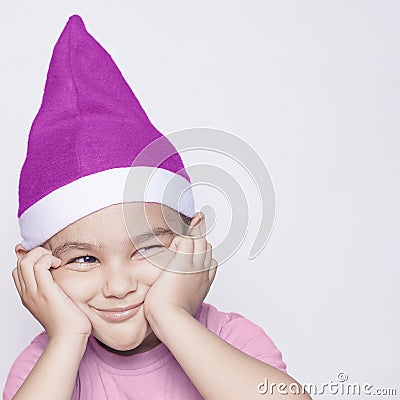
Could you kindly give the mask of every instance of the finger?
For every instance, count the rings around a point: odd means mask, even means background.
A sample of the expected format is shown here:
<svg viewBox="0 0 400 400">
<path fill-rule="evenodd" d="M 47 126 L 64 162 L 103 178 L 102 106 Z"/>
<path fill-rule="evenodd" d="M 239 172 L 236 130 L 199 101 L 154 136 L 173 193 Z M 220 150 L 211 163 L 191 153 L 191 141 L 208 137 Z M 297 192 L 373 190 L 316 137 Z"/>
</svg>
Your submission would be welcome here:
<svg viewBox="0 0 400 400">
<path fill-rule="evenodd" d="M 175 242 L 176 250 L 175 256 L 169 265 L 169 269 L 180 272 L 190 272 L 192 265 L 194 246 L 193 239 L 185 237 L 180 237 L 176 236 L 173 240 Z"/>
<path fill-rule="evenodd" d="M 52 253 L 50 251 L 41 247 L 36 247 L 27 253 L 25 257 L 19 262 L 21 274 L 23 281 L 25 285 L 25 291 L 32 293 L 36 293 L 37 289 L 37 285 L 33 269 L 35 264 L 42 256 L 47 255 Z"/>
<path fill-rule="evenodd" d="M 18 274 L 18 270 L 17 267 L 12 270 L 12 274 L 13 280 L 20 297 L 22 298 L 22 291 L 21 284 L 19 280 Z"/>
<path fill-rule="evenodd" d="M 216 275 L 217 270 L 218 266 L 218 262 L 213 258 L 211 262 L 211 265 L 209 271 L 208 276 L 210 283 L 212 283 Z"/>
<path fill-rule="evenodd" d="M 20 264 L 21 260 L 18 260 L 17 263 L 17 272 L 18 280 L 20 284 L 21 290 L 21 296 L 23 296 L 25 292 L 26 294 L 26 289 L 25 282 L 24 282 L 21 270 L 21 268 Z"/>
<path fill-rule="evenodd" d="M 46 254 L 39 259 L 34 265 L 33 270 L 36 283 L 37 281 L 38 292 L 43 294 L 48 293 L 53 290 L 56 285 L 54 280 L 50 272 L 50 268 L 57 268 L 61 264 L 61 260 L 51 254 Z"/>
<path fill-rule="evenodd" d="M 205 221 L 202 217 L 199 223 L 199 227 L 196 232 L 198 232 L 198 236 L 194 241 L 193 263 L 195 270 L 203 270 L 204 266 L 207 249 L 207 242 L 205 238 Z"/>
<path fill-rule="evenodd" d="M 189 231 L 189 236 L 191 236 L 193 238 L 200 238 L 202 234 L 201 227 L 201 223 L 202 225 L 203 218 L 200 218 L 195 225 L 190 226 Z"/>
<path fill-rule="evenodd" d="M 42 247 L 38 246 L 29 251 L 23 258 L 22 260 L 26 260 L 28 262 L 32 263 L 32 265 L 42 256 L 46 254 L 52 254 L 51 251 Z"/>
<path fill-rule="evenodd" d="M 211 267 L 212 255 L 212 244 L 208 242 L 207 243 L 207 250 L 204 262 L 204 265 L 205 269 L 209 269 Z"/>
</svg>

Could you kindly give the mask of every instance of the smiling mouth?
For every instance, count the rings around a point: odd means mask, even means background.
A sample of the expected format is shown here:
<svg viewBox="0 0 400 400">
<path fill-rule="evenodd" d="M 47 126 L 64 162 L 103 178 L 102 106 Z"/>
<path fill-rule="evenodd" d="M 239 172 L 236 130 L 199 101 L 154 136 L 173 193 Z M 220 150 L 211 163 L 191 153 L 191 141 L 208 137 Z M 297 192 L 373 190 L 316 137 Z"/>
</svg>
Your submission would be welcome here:
<svg viewBox="0 0 400 400">
<path fill-rule="evenodd" d="M 109 322 L 121 322 L 126 320 L 136 315 L 143 303 L 144 302 L 134 306 L 130 306 L 122 308 L 105 309 L 101 309 L 93 308 L 100 317 Z"/>
</svg>

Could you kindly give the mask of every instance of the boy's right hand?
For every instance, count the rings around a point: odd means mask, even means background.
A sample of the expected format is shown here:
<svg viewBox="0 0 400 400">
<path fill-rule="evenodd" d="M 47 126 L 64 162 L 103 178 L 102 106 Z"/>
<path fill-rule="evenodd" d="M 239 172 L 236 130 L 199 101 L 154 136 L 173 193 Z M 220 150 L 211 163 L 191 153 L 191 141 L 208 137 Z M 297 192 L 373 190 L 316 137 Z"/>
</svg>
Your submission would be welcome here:
<svg viewBox="0 0 400 400">
<path fill-rule="evenodd" d="M 61 260 L 51 254 L 52 252 L 42 247 L 37 247 L 27 252 L 24 257 L 18 259 L 17 266 L 12 272 L 14 282 L 23 304 L 40 323 L 46 331 L 49 339 L 71 336 L 88 338 L 91 332 L 92 327 L 89 319 L 69 297 L 65 293 L 61 288 L 54 280 L 50 270 L 52 268 L 58 268 L 61 264 Z"/>
</svg>

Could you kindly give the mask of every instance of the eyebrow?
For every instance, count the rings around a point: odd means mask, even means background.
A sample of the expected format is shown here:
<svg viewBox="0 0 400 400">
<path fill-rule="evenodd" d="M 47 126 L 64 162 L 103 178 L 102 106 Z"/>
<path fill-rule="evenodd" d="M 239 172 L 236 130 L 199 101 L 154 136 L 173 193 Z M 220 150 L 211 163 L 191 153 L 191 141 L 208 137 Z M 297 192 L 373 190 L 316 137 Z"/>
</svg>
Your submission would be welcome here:
<svg viewBox="0 0 400 400">
<path fill-rule="evenodd" d="M 104 249 L 105 245 L 101 243 L 97 243 L 73 241 L 67 241 L 62 244 L 58 246 L 56 246 L 52 253 L 56 257 L 71 250 L 83 250 L 92 251 L 96 249 Z M 134 243 L 141 243 L 146 241 L 149 239 L 160 236 L 174 236 L 177 234 L 169 228 L 156 227 L 152 231 L 146 232 L 136 235 L 131 238 L 125 239 L 123 245 L 125 247 L 134 246 Z"/>
</svg>

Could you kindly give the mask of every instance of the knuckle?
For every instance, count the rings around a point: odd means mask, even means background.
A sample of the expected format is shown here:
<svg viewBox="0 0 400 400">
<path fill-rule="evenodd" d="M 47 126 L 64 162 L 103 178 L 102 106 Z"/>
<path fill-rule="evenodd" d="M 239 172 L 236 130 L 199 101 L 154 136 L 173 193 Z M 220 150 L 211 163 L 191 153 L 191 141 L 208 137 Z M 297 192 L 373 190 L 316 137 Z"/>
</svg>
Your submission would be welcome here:
<svg viewBox="0 0 400 400">
<path fill-rule="evenodd" d="M 22 259 L 19 263 L 20 268 L 22 269 L 26 269 L 28 265 L 28 263 L 26 259 L 24 259 L 26 258 Z"/>
<path fill-rule="evenodd" d="M 33 267 L 33 271 L 36 272 L 40 271 L 41 267 L 40 263 L 38 262 L 34 264 Z"/>
<path fill-rule="evenodd" d="M 33 270 L 36 272 L 42 269 L 42 266 L 47 264 L 49 261 L 51 262 L 52 255 L 50 254 L 45 254 L 38 260 L 37 260 L 33 266 Z"/>
<path fill-rule="evenodd" d="M 33 252 L 35 254 L 41 255 L 49 253 L 51 254 L 51 251 L 43 247 L 39 246 L 38 246 L 31 250 L 31 252 Z"/>
<path fill-rule="evenodd" d="M 24 258 L 31 257 L 36 257 L 40 255 L 41 253 L 40 248 L 38 247 L 36 247 L 34 248 L 29 251 L 28 252 L 25 256 Z"/>
<path fill-rule="evenodd" d="M 38 246 L 29 251 L 25 256 L 20 262 L 20 265 L 23 266 L 23 264 L 31 264 L 31 263 L 36 261 L 41 258 L 41 257 L 49 254 L 52 255 L 51 251 L 39 246 Z"/>
</svg>

